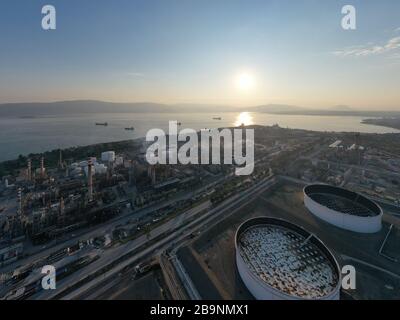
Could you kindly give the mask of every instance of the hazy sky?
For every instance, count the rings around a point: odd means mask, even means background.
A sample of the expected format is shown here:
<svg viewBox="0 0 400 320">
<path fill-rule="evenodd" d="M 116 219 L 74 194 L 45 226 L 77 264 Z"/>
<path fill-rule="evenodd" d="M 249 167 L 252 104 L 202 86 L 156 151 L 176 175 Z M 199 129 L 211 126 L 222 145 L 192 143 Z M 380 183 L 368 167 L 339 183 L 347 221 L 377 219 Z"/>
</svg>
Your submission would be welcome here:
<svg viewBox="0 0 400 320">
<path fill-rule="evenodd" d="M 80 99 L 94 99 L 125 102 L 144 101 L 171 103 L 205 103 L 237 105 L 254 105 L 272 103 L 292 104 L 310 107 L 323 107 L 344 104 L 359 108 L 400 109 L 400 0 L 349 0 L 345 1 L 321 0 L 127 0 L 104 1 L 100 0 L 28 0 L 0 0 L 0 102 L 44 101 Z M 41 7 L 46 4 L 55 5 L 57 12 L 57 30 L 44 32 L 41 27 Z M 341 28 L 341 7 L 346 4 L 353 4 L 357 10 L 357 31 L 346 31 Z M 251 78 L 252 84 L 247 90 L 237 85 L 237 76 L 244 73 Z"/>
</svg>

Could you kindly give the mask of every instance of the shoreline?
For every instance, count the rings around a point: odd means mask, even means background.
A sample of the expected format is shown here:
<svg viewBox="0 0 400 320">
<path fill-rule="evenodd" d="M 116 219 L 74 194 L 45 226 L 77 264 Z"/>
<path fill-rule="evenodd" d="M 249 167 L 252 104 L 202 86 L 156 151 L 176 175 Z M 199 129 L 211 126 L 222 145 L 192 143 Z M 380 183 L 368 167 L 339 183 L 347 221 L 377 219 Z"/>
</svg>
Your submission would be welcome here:
<svg viewBox="0 0 400 320">
<path fill-rule="evenodd" d="M 361 123 L 369 125 L 379 126 L 382 127 L 389 128 L 397 130 L 400 130 L 400 118 L 369 118 L 361 121 Z"/>
<path fill-rule="evenodd" d="M 45 152 L 54 149 L 62 149 L 77 146 L 87 146 L 95 143 L 114 142 L 145 137 L 148 130 L 152 128 L 165 128 L 168 120 L 176 120 L 182 123 L 182 128 L 187 126 L 196 130 L 203 128 L 226 127 L 237 125 L 242 114 L 228 112 L 229 113 L 206 113 L 198 114 L 194 117 L 189 114 L 183 114 L 179 116 L 175 113 L 167 114 L 157 117 L 148 113 L 126 114 L 118 114 L 111 116 L 101 114 L 91 116 L 75 114 L 64 117 L 49 118 L 9 119 L 0 119 L 0 124 L 4 126 L 5 132 L 10 132 L 0 142 L 1 155 L 0 162 L 14 160 L 21 155 L 26 155 Z M 255 123 L 265 127 L 277 124 L 284 128 L 301 129 L 305 130 L 318 131 L 374 133 L 400 133 L 400 129 L 363 122 L 366 118 L 358 117 L 347 117 L 306 115 L 298 116 L 259 112 L 250 113 L 243 118 L 249 120 L 249 125 Z M 92 125 L 96 122 L 108 122 L 109 126 L 105 129 Z M 132 126 L 136 127 L 133 133 L 124 129 Z M 221 117 L 221 121 L 213 120 L 217 115 Z"/>
<path fill-rule="evenodd" d="M 40 159 L 43 155 L 46 159 L 46 164 L 50 166 L 57 166 L 61 150 L 64 160 L 77 159 L 83 159 L 94 155 L 99 154 L 107 149 L 116 151 L 117 152 L 126 152 L 130 147 L 133 152 L 136 148 L 140 148 L 145 140 L 145 136 L 136 138 L 125 140 L 118 140 L 110 142 L 102 142 L 93 144 L 73 146 L 72 147 L 51 149 L 44 152 L 38 152 L 21 155 L 16 158 L 8 160 L 0 161 L 0 177 L 10 174 L 14 174 L 16 170 L 18 170 L 26 166 L 27 158 L 31 159 L 33 166 L 38 166 L 40 162 Z M 321 131 L 279 127 L 283 130 L 296 131 L 302 131 L 308 133 L 313 133 L 339 135 L 343 135 L 355 133 L 357 131 L 345 131 L 341 132 L 329 131 Z M 393 135 L 400 135 L 400 133 L 395 132 L 393 133 L 361 133 L 365 136 L 374 136 L 378 135 L 382 136 Z M 271 128 L 274 126 L 262 125 L 251 125 L 246 128 Z"/>
<path fill-rule="evenodd" d="M 32 165 L 39 165 L 41 156 L 46 157 L 46 165 L 53 167 L 58 165 L 61 150 L 64 160 L 80 158 L 83 159 L 100 153 L 106 149 L 111 149 L 117 152 L 122 151 L 126 151 L 129 147 L 133 150 L 142 144 L 144 138 L 134 138 L 136 139 L 114 141 L 112 142 L 107 142 L 64 148 L 53 149 L 40 153 L 32 153 L 24 155 L 21 155 L 17 158 L 0 162 L 0 177 L 8 174 L 12 174 L 12 172 L 18 170 L 26 165 L 28 158 L 32 160 Z"/>
</svg>

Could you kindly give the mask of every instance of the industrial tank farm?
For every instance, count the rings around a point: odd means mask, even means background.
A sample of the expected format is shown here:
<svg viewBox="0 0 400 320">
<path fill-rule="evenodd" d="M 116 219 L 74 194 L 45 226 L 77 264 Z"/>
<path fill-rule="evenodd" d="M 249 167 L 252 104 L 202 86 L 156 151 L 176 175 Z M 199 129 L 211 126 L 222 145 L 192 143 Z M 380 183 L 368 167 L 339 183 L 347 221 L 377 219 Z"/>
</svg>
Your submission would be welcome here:
<svg viewBox="0 0 400 320">
<path fill-rule="evenodd" d="M 341 277 L 338 264 L 334 257 L 320 240 L 302 228 L 286 221 L 273 218 L 261 217 L 246 221 L 238 228 L 235 239 L 237 268 L 242 280 L 252 295 L 259 300 L 339 300 Z"/>
<path fill-rule="evenodd" d="M 319 185 L 315 184 L 304 187 L 304 203 L 311 213 L 323 220 L 327 222 L 343 229 L 361 233 L 375 233 L 380 231 L 382 226 L 382 218 L 383 214 L 382 210 L 376 203 L 357 193 L 341 188 L 335 187 L 328 185 Z"/>
</svg>

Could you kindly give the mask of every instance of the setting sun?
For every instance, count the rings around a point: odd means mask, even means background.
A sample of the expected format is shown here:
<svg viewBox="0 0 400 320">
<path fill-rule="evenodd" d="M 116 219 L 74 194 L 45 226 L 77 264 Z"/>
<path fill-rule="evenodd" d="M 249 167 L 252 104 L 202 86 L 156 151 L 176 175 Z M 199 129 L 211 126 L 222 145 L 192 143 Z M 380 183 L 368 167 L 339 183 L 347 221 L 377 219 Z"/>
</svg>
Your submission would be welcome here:
<svg viewBox="0 0 400 320">
<path fill-rule="evenodd" d="M 255 80 L 253 75 L 249 73 L 240 73 L 236 78 L 236 85 L 239 90 L 244 91 L 248 91 L 254 88 L 255 84 Z"/>
</svg>

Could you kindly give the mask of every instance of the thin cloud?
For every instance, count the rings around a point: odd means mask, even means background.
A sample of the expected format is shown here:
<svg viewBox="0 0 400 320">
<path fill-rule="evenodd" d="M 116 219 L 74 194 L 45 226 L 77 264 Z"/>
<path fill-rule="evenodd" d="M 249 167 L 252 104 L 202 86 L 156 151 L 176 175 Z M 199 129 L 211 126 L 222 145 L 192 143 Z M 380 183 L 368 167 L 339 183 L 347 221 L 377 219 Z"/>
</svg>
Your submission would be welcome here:
<svg viewBox="0 0 400 320">
<path fill-rule="evenodd" d="M 400 37 L 394 37 L 396 38 L 389 39 L 386 44 L 382 45 L 378 45 L 370 44 L 363 46 L 350 47 L 340 50 L 333 52 L 334 55 L 342 57 L 352 57 L 376 55 L 386 53 L 400 48 Z"/>
<path fill-rule="evenodd" d="M 394 53 L 393 55 L 389 56 L 389 58 L 399 60 L 400 62 L 400 52 L 396 52 L 398 53 Z"/>
<path fill-rule="evenodd" d="M 139 72 L 130 72 L 126 74 L 129 76 L 134 77 L 144 77 L 144 74 Z"/>
</svg>

